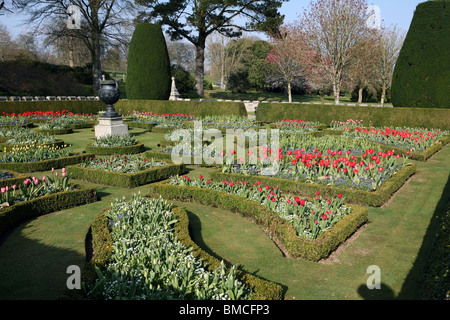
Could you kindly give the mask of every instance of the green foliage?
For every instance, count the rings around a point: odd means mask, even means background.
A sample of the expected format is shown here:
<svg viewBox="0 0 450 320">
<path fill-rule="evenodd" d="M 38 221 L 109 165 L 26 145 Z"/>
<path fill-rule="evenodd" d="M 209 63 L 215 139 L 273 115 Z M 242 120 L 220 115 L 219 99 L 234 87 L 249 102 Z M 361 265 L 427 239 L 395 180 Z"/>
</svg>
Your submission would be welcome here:
<svg viewBox="0 0 450 320">
<path fill-rule="evenodd" d="M 24 59 L 0 62 L 0 92 L 9 95 L 51 96 L 62 95 L 85 95 L 86 93 L 81 84 L 81 81 L 76 77 L 73 69 L 67 66 L 60 66 L 42 62 Z"/>
<path fill-rule="evenodd" d="M 395 175 L 390 178 L 380 186 L 377 190 L 373 192 L 349 189 L 306 182 L 300 182 L 289 179 L 275 178 L 267 176 L 256 176 L 232 173 L 223 173 L 220 169 L 211 173 L 211 179 L 218 181 L 228 181 L 233 182 L 246 180 L 250 183 L 254 184 L 258 181 L 265 185 L 277 185 L 279 189 L 286 193 L 292 193 L 311 198 L 315 196 L 316 192 L 320 192 L 323 197 L 330 198 L 336 197 L 341 193 L 348 203 L 359 205 L 378 207 L 384 204 L 397 190 L 401 188 L 408 178 L 416 172 L 416 165 L 412 164 L 404 167 Z"/>
<path fill-rule="evenodd" d="M 127 75 L 126 87 L 127 99 L 133 99 L 167 100 L 170 97 L 171 83 L 170 61 L 164 36 L 160 25 L 143 23 L 137 25 L 130 43 L 128 58 Z"/>
<path fill-rule="evenodd" d="M 76 189 L 43 196 L 27 201 L 21 202 L 9 207 L 3 208 L 0 212 L 0 235 L 2 235 L 16 226 L 24 220 L 50 213 L 97 201 L 96 190 L 95 188 L 87 187 L 77 187 Z"/>
<path fill-rule="evenodd" d="M 167 179 L 173 175 L 176 175 L 186 173 L 186 168 L 184 164 L 169 164 L 164 166 L 158 167 L 136 172 L 137 173 L 130 173 L 110 172 L 103 170 L 82 168 L 80 165 L 77 165 L 66 167 L 67 173 L 71 175 L 74 178 L 80 179 L 96 183 L 100 183 L 108 185 L 130 188 L 150 183 Z"/>
<path fill-rule="evenodd" d="M 261 103 L 258 107 L 255 120 L 263 122 L 272 122 L 283 119 L 299 119 L 313 121 L 317 121 L 328 124 L 332 121 L 346 121 L 350 119 L 364 120 L 367 124 L 370 120 L 373 126 L 378 127 L 388 126 L 403 127 L 419 127 L 446 130 L 450 130 L 450 109 L 426 108 L 387 108 L 365 107 L 317 104 Z"/>
<path fill-rule="evenodd" d="M 199 96 L 196 90 L 196 82 L 194 77 L 187 71 L 182 67 L 178 65 L 171 65 L 171 73 L 175 80 L 175 84 L 181 98 L 198 98 Z"/>
<path fill-rule="evenodd" d="M 394 72 L 392 86 L 392 102 L 395 107 L 445 108 L 450 108 L 450 97 L 448 93 L 450 89 L 450 61 L 447 56 L 450 49 L 450 1 L 437 0 L 420 3 L 416 9 L 405 41 L 398 58 Z"/>
<path fill-rule="evenodd" d="M 313 261 L 318 261 L 325 258 L 362 225 L 367 221 L 367 210 L 352 205 L 352 213 L 341 220 L 330 230 L 315 240 L 310 240 L 298 237 L 297 233 L 293 225 L 282 218 L 275 214 L 268 208 L 252 200 L 246 199 L 240 196 L 214 190 L 195 187 L 177 186 L 160 183 L 150 185 L 150 195 L 159 194 L 167 199 L 173 199 L 187 201 L 193 201 L 204 204 L 226 209 L 240 214 L 251 219 L 269 234 L 273 239 L 277 239 L 281 245 L 291 257 L 301 257 Z"/>
</svg>

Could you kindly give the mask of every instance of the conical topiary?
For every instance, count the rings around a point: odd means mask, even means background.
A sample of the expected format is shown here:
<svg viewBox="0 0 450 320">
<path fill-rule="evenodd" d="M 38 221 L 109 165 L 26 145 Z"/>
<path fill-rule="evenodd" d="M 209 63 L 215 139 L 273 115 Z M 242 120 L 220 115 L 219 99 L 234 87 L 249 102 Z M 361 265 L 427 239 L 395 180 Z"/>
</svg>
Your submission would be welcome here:
<svg viewBox="0 0 450 320">
<path fill-rule="evenodd" d="M 416 107 L 439 108 L 450 108 L 450 61 L 449 57 L 450 47 L 450 0 L 435 0 L 421 3 L 417 6 L 407 35 L 397 61 L 393 76 L 391 94 L 392 103 L 394 107 Z"/>
<path fill-rule="evenodd" d="M 168 100 L 170 95 L 171 83 L 170 61 L 165 40 L 161 26 L 156 24 L 143 23 L 137 25 L 132 37 L 129 48 L 127 70 L 126 87 L 127 99 Z"/>
</svg>

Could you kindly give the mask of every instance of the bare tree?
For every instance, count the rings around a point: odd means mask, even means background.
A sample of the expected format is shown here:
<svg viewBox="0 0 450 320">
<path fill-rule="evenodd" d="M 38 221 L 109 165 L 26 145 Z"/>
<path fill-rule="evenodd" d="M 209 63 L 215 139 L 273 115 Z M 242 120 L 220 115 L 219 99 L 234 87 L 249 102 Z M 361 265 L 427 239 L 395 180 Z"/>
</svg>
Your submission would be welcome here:
<svg viewBox="0 0 450 320">
<path fill-rule="evenodd" d="M 376 76 L 377 82 L 382 91 L 380 104 L 384 104 L 386 95 L 386 90 L 391 86 L 393 74 L 396 62 L 406 36 L 405 32 L 401 30 L 396 26 L 391 26 L 390 28 L 381 28 L 381 36 L 379 41 L 379 45 Z"/>
<path fill-rule="evenodd" d="M 307 67 L 307 51 L 306 38 L 299 29 L 292 25 L 285 25 L 280 27 L 279 31 L 279 35 L 271 37 L 271 42 L 274 47 L 266 59 L 272 66 L 273 71 L 272 76 L 281 80 L 285 83 L 285 88 L 288 95 L 289 102 L 292 102 L 292 87 L 295 82 L 304 77 Z"/>
<path fill-rule="evenodd" d="M 308 40 L 311 50 L 323 58 L 316 60 L 323 63 L 315 66 L 331 76 L 334 95 L 336 104 L 339 104 L 341 91 L 344 80 L 353 61 L 352 59 L 357 45 L 363 40 L 367 39 L 367 35 L 370 30 L 366 24 L 368 17 L 367 9 L 368 7 L 365 0 L 317 0 L 310 3 L 309 8 L 304 11 L 303 15 L 299 17 L 299 24 Z"/>
<path fill-rule="evenodd" d="M 132 20 L 134 6 L 132 1 L 124 0 L 55 0 L 16 0 L 17 6 L 21 12 L 27 12 L 30 16 L 28 23 L 35 26 L 37 31 L 43 23 L 48 23 L 60 19 L 68 21 L 67 28 L 54 30 L 53 36 L 57 38 L 70 36 L 82 39 L 85 43 L 91 54 L 91 60 L 93 68 L 93 91 L 97 92 L 102 72 L 101 60 L 102 52 L 102 41 L 123 41 L 123 28 L 130 24 Z"/>
</svg>

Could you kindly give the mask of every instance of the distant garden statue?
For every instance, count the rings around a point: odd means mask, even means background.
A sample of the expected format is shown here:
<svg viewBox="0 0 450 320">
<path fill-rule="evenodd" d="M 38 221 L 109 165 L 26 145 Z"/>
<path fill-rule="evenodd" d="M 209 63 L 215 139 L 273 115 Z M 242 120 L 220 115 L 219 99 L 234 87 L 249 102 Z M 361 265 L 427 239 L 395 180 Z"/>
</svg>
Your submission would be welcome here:
<svg viewBox="0 0 450 320">
<path fill-rule="evenodd" d="M 176 87 L 175 80 L 175 79 L 173 76 L 172 79 L 171 91 L 170 95 L 169 100 L 178 100 L 179 96 L 179 93 Z"/>
</svg>

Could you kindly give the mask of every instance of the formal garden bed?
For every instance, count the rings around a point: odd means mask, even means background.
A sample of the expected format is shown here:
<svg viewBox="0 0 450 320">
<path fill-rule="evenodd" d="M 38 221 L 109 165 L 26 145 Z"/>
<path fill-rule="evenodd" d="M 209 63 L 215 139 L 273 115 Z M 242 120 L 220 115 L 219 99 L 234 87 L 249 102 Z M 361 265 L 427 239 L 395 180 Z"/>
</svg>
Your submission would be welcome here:
<svg viewBox="0 0 450 320">
<path fill-rule="evenodd" d="M 186 173 L 186 166 L 183 164 L 172 164 L 162 160 L 157 160 L 140 155 L 128 155 L 117 154 L 107 157 L 85 157 L 81 163 L 67 168 L 68 173 L 74 178 L 108 185 L 131 188 L 150 183 L 167 179 L 174 175 Z"/>
<path fill-rule="evenodd" d="M 137 154 L 141 153 L 145 151 L 145 145 L 136 140 L 134 136 L 130 134 L 124 135 L 109 135 L 95 139 L 94 143 L 87 145 L 85 149 L 86 152 L 93 153 L 97 155 L 129 154 Z"/>
<path fill-rule="evenodd" d="M 110 208 L 101 211 L 94 220 L 92 227 L 93 249 L 94 254 L 88 268 L 94 276 L 93 268 L 100 277 L 101 281 L 96 280 L 95 276 L 87 279 L 89 284 L 88 297 L 96 299 L 107 299 L 120 297 L 126 299 L 191 299 L 209 300 L 228 299 L 281 300 L 283 295 L 281 286 L 227 265 L 202 250 L 190 237 L 188 216 L 183 208 L 175 207 L 160 197 L 155 199 L 135 195 L 129 200 L 116 200 Z M 131 255 L 137 263 L 129 266 Z M 117 277 L 118 272 L 122 276 L 119 282 Z M 131 246 L 123 246 L 124 241 Z"/>
<path fill-rule="evenodd" d="M 17 183 L 7 185 L 1 188 L 0 209 L 0 235 L 2 235 L 24 221 L 42 215 L 97 201 L 96 190 L 95 188 L 71 184 L 64 168 L 59 173 L 54 171 L 52 177 L 44 175 L 41 179 L 34 177 L 25 179 Z"/>
<path fill-rule="evenodd" d="M 81 129 L 83 139 L 79 141 L 75 131 L 57 147 L 26 140 L 22 147 L 4 147 L 9 139 L 21 136 L 34 139 L 54 136 L 33 131 L 28 128 L 11 127 L 0 130 L 0 137 L 3 148 L 0 162 L 2 197 L 10 196 L 28 179 L 27 186 L 40 186 L 42 179 L 36 180 L 36 173 L 64 167 L 64 174 L 78 181 L 71 189 L 9 204 L 0 208 L 0 215 L 9 231 L 22 221 L 47 213 L 96 201 L 96 188 L 83 187 L 84 181 L 107 186 L 105 194 L 113 192 L 128 194 L 136 187 L 147 192 L 143 198 L 136 194 L 128 200 L 114 200 L 112 205 L 98 214 L 91 226 L 93 257 L 84 273 L 89 277 L 89 293 L 75 298 L 106 299 L 113 297 L 131 298 L 196 299 L 236 298 L 241 299 L 285 299 L 285 283 L 271 282 L 272 278 L 246 272 L 235 264 L 224 263 L 201 243 L 193 243 L 191 231 L 194 216 L 181 207 L 183 203 L 195 203 L 236 213 L 257 225 L 282 252 L 285 260 L 302 260 L 319 266 L 336 252 L 346 249 L 344 244 L 356 234 L 366 236 L 365 227 L 371 227 L 369 217 L 376 219 L 375 215 L 409 179 L 417 173 L 418 161 L 422 162 L 443 148 L 450 140 L 446 131 L 432 133 L 434 142 L 416 150 L 357 136 L 361 122 L 347 122 L 328 128 L 320 122 L 295 119 L 275 121 L 265 124 L 228 117 L 213 117 L 216 121 L 206 122 L 207 116 L 182 119 L 183 115 L 169 114 L 162 116 L 161 123 L 172 123 L 168 126 L 129 120 L 128 124 L 134 123 L 140 142 L 129 136 L 115 146 L 86 144 L 94 132 Z M 171 158 L 175 146 L 183 147 L 167 138 L 174 129 L 187 129 L 192 135 L 193 121 L 201 119 L 204 130 L 217 129 L 221 131 L 229 129 L 268 129 L 269 137 L 272 129 L 281 129 L 279 149 L 273 149 L 257 140 L 256 153 L 247 153 L 240 159 L 236 153 L 237 143 L 233 150 L 214 150 L 214 160 L 234 159 L 231 163 L 208 164 L 204 160 L 196 166 L 193 145 L 189 142 L 190 149 L 178 148 L 178 156 L 186 156 L 183 163 L 176 164 Z M 150 230 L 140 228 L 140 223 L 148 218 L 149 209 L 163 225 L 155 224 L 155 228 L 167 230 L 173 234 L 160 233 L 153 239 L 160 244 L 153 247 L 153 243 L 138 244 L 143 250 L 117 239 L 138 234 L 142 235 Z M 177 248 L 173 261 L 157 254 L 162 249 Z M 141 263 L 142 268 L 132 268 L 125 263 L 132 257 Z M 191 170 L 207 173 L 208 178 L 192 178 Z M 123 270 L 123 282 L 115 282 L 117 270 Z M 266 169 L 278 169 L 274 175 L 260 174 Z M 127 213 L 133 212 L 140 217 L 133 223 Z M 41 125 L 55 119 L 36 119 L 36 124 Z M 184 275 L 177 278 L 169 276 L 175 269 Z M 178 240 L 167 242 L 163 248 L 160 237 Z M 222 274 L 231 276 L 220 281 L 214 277 Z M 145 279 L 152 286 L 144 288 L 140 285 Z M 251 163 L 252 158 L 260 155 L 258 164 Z M 126 148 L 142 148 L 129 153 Z M 169 205 L 174 200 L 178 206 Z M 371 230 L 368 237 L 377 232 Z M 158 144 L 166 145 L 158 149 Z"/>
<path fill-rule="evenodd" d="M 191 179 L 187 176 L 182 177 L 173 177 L 168 183 L 158 183 L 150 186 L 150 194 L 158 194 L 167 199 L 173 199 L 187 201 L 196 201 L 203 204 L 224 208 L 233 212 L 237 212 L 258 224 L 273 239 L 281 246 L 287 256 L 307 259 L 313 261 L 318 261 L 327 257 L 363 225 L 368 221 L 367 210 L 356 206 L 348 206 L 344 204 L 345 198 L 341 195 L 329 200 L 321 197 L 320 192 L 316 192 L 315 197 L 307 199 L 296 196 L 282 196 L 279 188 L 275 186 L 263 185 L 260 180 L 253 185 L 246 180 L 242 180 L 235 183 L 227 181 L 217 182 L 201 179 Z"/>
</svg>

